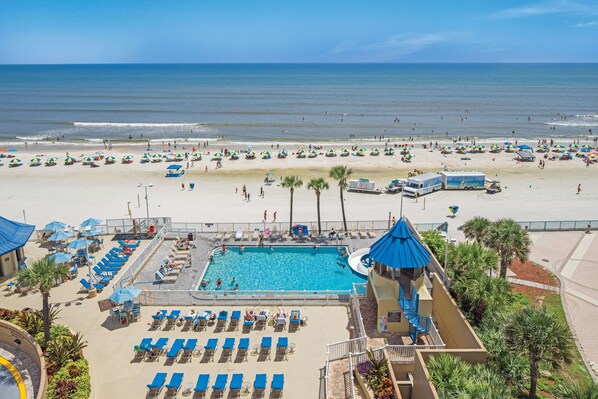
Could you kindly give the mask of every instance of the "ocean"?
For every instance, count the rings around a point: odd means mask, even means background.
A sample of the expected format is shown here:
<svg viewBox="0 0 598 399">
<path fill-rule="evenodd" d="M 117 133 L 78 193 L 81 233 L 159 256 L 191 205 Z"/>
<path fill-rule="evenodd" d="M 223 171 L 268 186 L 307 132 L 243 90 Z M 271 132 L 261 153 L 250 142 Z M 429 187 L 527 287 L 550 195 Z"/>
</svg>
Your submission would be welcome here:
<svg viewBox="0 0 598 399">
<path fill-rule="evenodd" d="M 109 140 L 209 140 L 223 137 L 230 141 L 253 142 L 292 141 L 365 139 L 383 135 L 387 138 L 415 138 L 476 137 L 482 139 L 561 137 L 582 137 L 591 133 L 598 134 L 598 64 L 206 64 L 186 65 L 78 65 L 0 66 L 0 141 L 17 143 L 27 141 L 56 140 L 78 142 Z"/>
</svg>

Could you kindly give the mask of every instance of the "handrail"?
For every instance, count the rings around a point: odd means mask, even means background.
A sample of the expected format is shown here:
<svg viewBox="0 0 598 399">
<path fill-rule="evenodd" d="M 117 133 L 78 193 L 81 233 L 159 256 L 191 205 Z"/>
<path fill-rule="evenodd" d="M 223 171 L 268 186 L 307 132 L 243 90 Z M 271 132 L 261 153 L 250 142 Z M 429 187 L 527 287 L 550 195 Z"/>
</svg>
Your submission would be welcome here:
<svg viewBox="0 0 598 399">
<path fill-rule="evenodd" d="M 353 371 L 352 358 L 351 353 L 349 353 L 349 367 L 350 381 L 350 385 L 351 389 L 350 390 L 351 394 L 351 398 L 355 398 L 355 393 L 354 386 L 355 384 Z"/>
</svg>

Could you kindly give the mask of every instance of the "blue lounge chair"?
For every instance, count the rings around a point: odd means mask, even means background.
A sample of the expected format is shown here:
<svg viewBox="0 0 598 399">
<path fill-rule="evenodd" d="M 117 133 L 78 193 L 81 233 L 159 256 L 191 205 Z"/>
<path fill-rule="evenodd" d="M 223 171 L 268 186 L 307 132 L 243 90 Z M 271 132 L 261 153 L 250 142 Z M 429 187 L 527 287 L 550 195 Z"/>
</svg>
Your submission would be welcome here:
<svg viewBox="0 0 598 399">
<path fill-rule="evenodd" d="M 222 348 L 223 348 L 222 356 L 226 361 L 230 359 L 232 356 L 232 352 L 234 351 L 235 343 L 235 338 L 228 337 L 230 338 L 226 338 Z"/>
<path fill-rule="evenodd" d="M 158 396 L 163 387 L 167 377 L 167 373 L 157 373 L 154 378 L 152 382 L 153 383 L 148 384 L 147 386 L 148 390 L 149 388 L 148 397 L 155 398 Z"/>
<path fill-rule="evenodd" d="M 155 328 L 159 327 L 165 318 L 166 316 L 167 310 L 163 310 L 165 309 L 158 311 L 158 314 L 151 315 L 153 320 L 152 323 L 152 327 L 156 327 Z"/>
<path fill-rule="evenodd" d="M 287 356 L 286 358 L 288 347 L 288 338 L 286 337 L 279 337 L 277 343 L 277 349 L 276 354 L 277 358 L 279 356 L 286 360 L 287 360 Z"/>
<path fill-rule="evenodd" d="M 240 338 L 238 347 L 237 358 L 239 358 L 243 360 L 247 360 L 247 355 L 249 347 L 249 338 Z"/>
<path fill-rule="evenodd" d="M 220 311 L 218 315 L 217 321 L 217 325 L 216 327 L 224 328 L 228 319 L 228 311 Z"/>
<path fill-rule="evenodd" d="M 181 386 L 184 375 L 184 373 L 174 373 L 171 377 L 170 381 L 169 382 L 166 386 L 167 391 L 164 397 L 175 396 L 179 390 Z"/>
<path fill-rule="evenodd" d="M 92 289 L 88 281 L 84 279 L 81 279 L 80 282 L 87 291 L 89 291 Z M 93 286 L 96 290 L 100 292 L 103 290 L 104 286 L 101 284 L 95 284 L 94 282 Z"/>
<path fill-rule="evenodd" d="M 151 344 L 150 347 L 150 357 L 159 357 L 162 352 L 162 351 L 168 342 L 168 338 L 159 338 L 156 342 L 155 344 Z"/>
<path fill-rule="evenodd" d="M 274 374 L 273 377 L 271 385 L 272 393 L 273 394 L 279 397 L 283 395 L 282 394 L 284 387 L 284 374 Z"/>
<path fill-rule="evenodd" d="M 193 326 L 194 330 L 201 330 L 201 329 L 206 327 L 207 326 L 208 318 L 211 314 L 213 312 L 209 311 L 204 311 L 202 314 L 197 316 L 196 321 L 195 321 Z"/>
<path fill-rule="evenodd" d="M 231 329 L 237 329 L 238 327 L 241 316 L 241 311 L 237 310 L 236 310 L 231 313 L 231 315 L 229 327 Z"/>
<path fill-rule="evenodd" d="M 178 355 L 181 350 L 182 350 L 185 340 L 180 338 L 175 340 L 173 344 L 169 350 L 166 356 L 169 359 L 175 359 Z"/>
<path fill-rule="evenodd" d="M 270 357 L 270 353 L 272 345 L 272 337 L 262 337 L 262 339 L 260 347 L 260 355 L 264 357 L 269 359 Z"/>
<path fill-rule="evenodd" d="M 243 328 L 244 332 L 247 331 L 247 332 L 251 330 L 252 329 L 254 325 L 254 321 L 248 320 L 245 319 L 243 323 Z"/>
<path fill-rule="evenodd" d="M 101 270 L 97 265 L 95 266 L 94 266 L 92 270 L 96 273 L 96 275 L 104 277 L 109 277 L 110 280 L 114 277 L 114 273 L 112 272 L 108 272 Z"/>
<path fill-rule="evenodd" d="M 227 383 L 228 379 L 228 374 L 218 374 L 215 384 L 212 387 L 214 391 L 214 394 L 218 396 L 223 396 L 224 391 L 226 388 Z"/>
<path fill-rule="evenodd" d="M 167 322 L 166 327 L 173 327 L 176 322 L 176 321 L 180 315 L 180 310 L 173 310 L 166 316 Z"/>
<path fill-rule="evenodd" d="M 243 374 L 238 373 L 240 374 L 233 374 L 231 380 L 230 387 L 229 385 L 230 391 L 229 395 L 232 397 L 236 397 L 240 396 L 240 391 L 242 387 L 243 381 Z"/>
<path fill-rule="evenodd" d="M 135 357 L 136 359 L 143 358 L 150 349 L 150 347 L 152 340 L 151 338 L 143 338 L 140 343 L 139 345 L 135 346 L 134 350 L 135 352 Z"/>
<path fill-rule="evenodd" d="M 98 276 L 94 274 L 87 274 L 87 277 L 91 278 L 91 281 L 95 284 L 100 284 L 104 286 L 108 285 L 110 281 L 110 279 L 111 278 L 107 277 Z"/>
<path fill-rule="evenodd" d="M 102 271 L 116 272 L 120 271 L 120 267 L 113 266 L 109 266 L 104 260 L 102 260 L 98 262 L 97 265 Z"/>
<path fill-rule="evenodd" d="M 254 385 L 253 383 L 254 393 L 258 396 L 263 396 L 264 393 L 266 389 L 267 379 L 267 378 L 266 374 L 258 374 L 255 376 Z"/>
<path fill-rule="evenodd" d="M 188 339 L 183 347 L 182 361 L 183 360 L 187 361 L 190 360 L 196 348 L 198 340 L 196 339 Z"/>
<path fill-rule="evenodd" d="M 197 381 L 194 391 L 197 392 L 205 394 L 207 390 L 210 376 L 209 374 L 200 374 Z"/>
<path fill-rule="evenodd" d="M 204 356 L 206 356 L 209 360 L 213 360 L 214 355 L 217 348 L 218 340 L 217 338 L 210 338 L 207 343 L 204 347 L 205 353 L 204 351 Z"/>
</svg>

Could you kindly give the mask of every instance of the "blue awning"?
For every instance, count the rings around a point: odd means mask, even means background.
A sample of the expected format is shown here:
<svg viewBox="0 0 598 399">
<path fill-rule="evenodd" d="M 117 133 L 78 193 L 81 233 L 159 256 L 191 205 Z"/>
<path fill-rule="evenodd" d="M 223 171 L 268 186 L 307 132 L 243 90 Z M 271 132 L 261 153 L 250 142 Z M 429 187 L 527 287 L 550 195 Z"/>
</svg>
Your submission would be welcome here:
<svg viewBox="0 0 598 399">
<path fill-rule="evenodd" d="M 519 145 L 517 146 L 520 150 L 531 151 L 533 152 L 533 148 L 531 146 L 527 145 Z"/>
<path fill-rule="evenodd" d="M 169 170 L 178 170 L 182 168 L 182 165 L 178 165 L 179 164 L 175 165 L 171 165 L 166 168 Z"/>
<path fill-rule="evenodd" d="M 392 268 L 407 269 L 419 268 L 423 267 L 429 263 L 431 258 L 429 253 L 422 243 L 417 239 L 408 225 L 405 220 L 401 217 L 389 231 L 371 246 L 369 254 L 370 258 L 378 263 Z"/>
<path fill-rule="evenodd" d="M 35 229 L 36 226 L 12 221 L 0 216 L 0 256 L 24 246 L 27 242 Z"/>
</svg>

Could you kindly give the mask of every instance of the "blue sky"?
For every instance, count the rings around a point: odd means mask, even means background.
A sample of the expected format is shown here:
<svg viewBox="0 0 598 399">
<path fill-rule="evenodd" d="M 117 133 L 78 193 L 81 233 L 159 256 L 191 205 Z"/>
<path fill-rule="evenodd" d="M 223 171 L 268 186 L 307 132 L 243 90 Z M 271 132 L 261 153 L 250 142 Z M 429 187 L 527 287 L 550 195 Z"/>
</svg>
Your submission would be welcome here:
<svg viewBox="0 0 598 399">
<path fill-rule="evenodd" d="M 598 0 L 572 1 L 567 0 L 545 1 L 429 0 L 425 1 L 385 0 L 342 1 L 332 0 L 85 0 L 0 0 L 0 64 L 41 63 L 212 63 L 235 62 L 598 62 Z"/>
</svg>

